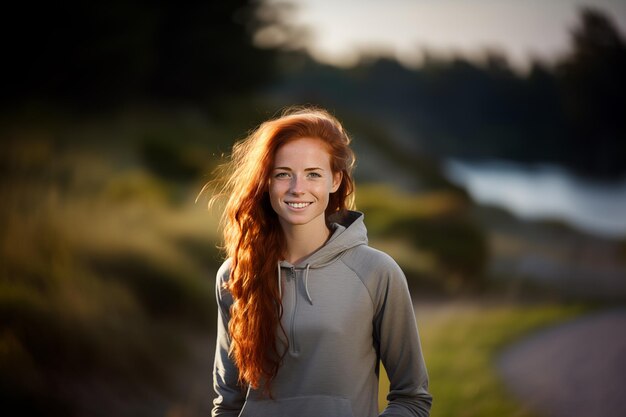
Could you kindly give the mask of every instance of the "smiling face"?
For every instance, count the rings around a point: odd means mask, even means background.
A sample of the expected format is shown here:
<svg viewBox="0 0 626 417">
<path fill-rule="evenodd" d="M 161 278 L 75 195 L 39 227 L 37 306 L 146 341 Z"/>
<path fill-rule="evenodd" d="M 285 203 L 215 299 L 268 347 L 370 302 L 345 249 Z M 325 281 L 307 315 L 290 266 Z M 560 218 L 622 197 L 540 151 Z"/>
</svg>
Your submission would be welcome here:
<svg viewBox="0 0 626 417">
<path fill-rule="evenodd" d="M 271 206 L 278 215 L 283 230 L 289 227 L 300 226 L 326 228 L 325 211 L 328 205 L 329 195 L 337 190 L 341 181 L 341 172 L 333 173 L 330 164 L 330 157 L 327 146 L 320 139 L 310 138 L 301 138 L 289 142 L 281 147 L 276 151 L 274 165 L 270 178 L 269 191 Z"/>
</svg>

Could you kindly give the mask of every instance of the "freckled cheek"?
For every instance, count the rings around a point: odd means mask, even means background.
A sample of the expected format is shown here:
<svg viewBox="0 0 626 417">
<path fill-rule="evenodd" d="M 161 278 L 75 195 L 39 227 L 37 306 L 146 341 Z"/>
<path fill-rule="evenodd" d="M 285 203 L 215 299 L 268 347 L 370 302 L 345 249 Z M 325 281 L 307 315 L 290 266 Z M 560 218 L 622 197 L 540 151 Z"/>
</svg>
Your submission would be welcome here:
<svg viewBox="0 0 626 417">
<path fill-rule="evenodd" d="M 270 202 L 275 209 L 279 208 L 283 199 L 290 194 L 290 185 L 288 181 L 277 181 L 271 184 L 270 183 L 269 192 Z"/>
<path fill-rule="evenodd" d="M 320 184 L 320 185 L 316 187 L 315 191 L 312 193 L 320 200 L 328 200 L 329 198 L 330 191 L 329 187 L 325 184 Z"/>
</svg>

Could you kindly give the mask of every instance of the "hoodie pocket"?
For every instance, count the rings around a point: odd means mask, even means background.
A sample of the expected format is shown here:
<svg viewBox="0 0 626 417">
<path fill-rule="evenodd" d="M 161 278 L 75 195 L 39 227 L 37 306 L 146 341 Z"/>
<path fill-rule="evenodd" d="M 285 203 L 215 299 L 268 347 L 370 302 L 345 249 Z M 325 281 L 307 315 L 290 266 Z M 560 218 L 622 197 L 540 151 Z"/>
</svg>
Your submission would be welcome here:
<svg viewBox="0 0 626 417">
<path fill-rule="evenodd" d="M 340 397 L 316 395 L 317 396 L 309 396 L 295 397 L 272 400 L 246 400 L 239 417 L 354 417 L 352 411 L 351 403 L 348 399 Z"/>
</svg>

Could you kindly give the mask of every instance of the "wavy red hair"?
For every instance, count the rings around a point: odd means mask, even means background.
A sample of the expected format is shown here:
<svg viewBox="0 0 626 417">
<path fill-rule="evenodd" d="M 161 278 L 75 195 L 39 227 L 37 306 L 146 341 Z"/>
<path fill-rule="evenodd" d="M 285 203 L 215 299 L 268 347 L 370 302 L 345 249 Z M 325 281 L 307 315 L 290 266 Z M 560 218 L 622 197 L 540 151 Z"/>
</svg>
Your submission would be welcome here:
<svg viewBox="0 0 626 417">
<path fill-rule="evenodd" d="M 269 392 L 271 382 L 276 377 L 285 349 L 281 349 L 278 336 L 279 329 L 284 334 L 281 324 L 282 308 L 276 276 L 278 263 L 282 258 L 285 251 L 285 239 L 276 214 L 269 203 L 268 186 L 276 152 L 282 145 L 299 138 L 318 138 L 327 145 L 333 173 L 342 172 L 342 179 L 338 190 L 330 196 L 325 218 L 333 214 L 341 214 L 352 207 L 354 186 L 352 174 L 355 158 L 350 146 L 350 138 L 338 120 L 326 111 L 318 108 L 301 107 L 287 109 L 280 117 L 264 122 L 245 139 L 234 145 L 230 161 L 224 166 L 222 194 L 228 198 L 222 219 L 225 251 L 231 262 L 230 277 L 225 287 L 232 294 L 233 300 L 229 329 L 231 340 L 231 355 L 239 370 L 239 381 L 243 386 L 248 385 L 256 389 L 262 386 Z"/>
</svg>

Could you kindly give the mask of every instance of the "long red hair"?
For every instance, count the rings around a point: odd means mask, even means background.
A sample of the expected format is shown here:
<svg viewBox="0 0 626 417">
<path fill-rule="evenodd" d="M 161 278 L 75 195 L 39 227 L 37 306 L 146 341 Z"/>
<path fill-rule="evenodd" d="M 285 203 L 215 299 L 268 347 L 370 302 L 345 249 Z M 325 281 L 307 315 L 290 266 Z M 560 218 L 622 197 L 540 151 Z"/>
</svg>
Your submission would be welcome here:
<svg viewBox="0 0 626 417">
<path fill-rule="evenodd" d="M 238 368 L 240 383 L 256 389 L 262 386 L 269 392 L 270 384 L 277 374 L 285 350 L 279 346 L 278 330 L 285 332 L 281 325 L 282 308 L 277 279 L 277 265 L 285 251 L 285 239 L 276 214 L 269 203 L 268 185 L 277 149 L 289 141 L 300 138 L 318 138 L 326 144 L 331 158 L 332 173 L 342 172 L 342 180 L 338 190 L 330 196 L 326 217 L 336 213 L 340 215 L 352 207 L 354 186 L 352 174 L 355 158 L 350 146 L 350 138 L 337 119 L 327 112 L 318 108 L 300 107 L 289 109 L 277 118 L 264 122 L 246 138 L 233 146 L 230 162 L 224 165 L 222 194 L 228 198 L 222 220 L 225 252 L 231 263 L 230 277 L 225 287 L 233 297 L 229 327 L 231 342 L 231 355 Z"/>
</svg>

